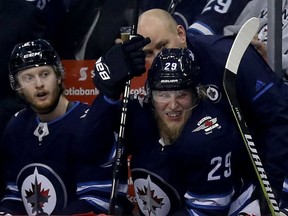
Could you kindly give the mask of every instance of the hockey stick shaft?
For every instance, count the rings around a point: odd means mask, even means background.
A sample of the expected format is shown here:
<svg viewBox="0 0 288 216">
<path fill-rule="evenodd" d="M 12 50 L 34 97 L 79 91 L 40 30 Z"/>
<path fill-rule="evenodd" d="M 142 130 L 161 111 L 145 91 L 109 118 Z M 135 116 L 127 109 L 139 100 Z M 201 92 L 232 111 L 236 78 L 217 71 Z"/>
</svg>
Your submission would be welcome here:
<svg viewBox="0 0 288 216">
<path fill-rule="evenodd" d="M 111 193 L 109 207 L 109 215 L 114 215 L 115 213 L 115 208 L 117 197 L 117 192 L 118 188 L 120 171 L 121 167 L 122 159 L 124 144 L 123 145 L 124 139 L 124 134 L 126 122 L 127 109 L 128 105 L 130 90 L 131 80 L 128 80 L 125 85 L 122 104 L 121 115 L 120 124 L 116 149 L 116 156 L 115 154 L 116 159 L 114 163 L 113 172 Z M 138 0 L 134 0 L 133 18 L 132 23 L 130 35 L 130 39 L 137 34 L 137 30 L 139 11 L 139 4 Z"/>
<path fill-rule="evenodd" d="M 240 132 L 248 152 L 251 161 L 259 183 L 263 194 L 269 208 L 271 215 L 279 215 L 279 208 L 266 174 L 251 135 L 244 119 L 237 99 L 236 90 L 236 82 L 238 69 L 241 60 L 245 52 L 258 29 L 259 24 L 259 20 L 256 18 L 250 18 L 242 27 L 238 33 L 236 37 L 229 53 L 225 68 L 223 83 L 224 89 L 226 94 L 232 111 L 238 126 Z"/>
<path fill-rule="evenodd" d="M 182 0 L 171 0 L 171 1 L 168 7 L 167 12 L 171 14 L 172 15 L 173 14 L 176 7 Z"/>
</svg>

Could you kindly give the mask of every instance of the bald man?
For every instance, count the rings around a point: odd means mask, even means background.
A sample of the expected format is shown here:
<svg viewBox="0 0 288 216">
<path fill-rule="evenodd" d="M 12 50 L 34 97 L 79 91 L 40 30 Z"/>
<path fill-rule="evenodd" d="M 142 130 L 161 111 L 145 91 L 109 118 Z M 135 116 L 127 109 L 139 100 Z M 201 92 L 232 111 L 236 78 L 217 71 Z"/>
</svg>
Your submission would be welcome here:
<svg viewBox="0 0 288 216">
<path fill-rule="evenodd" d="M 183 48 L 187 46 L 186 41 L 186 35 L 184 27 L 182 25 L 178 25 L 171 15 L 165 11 L 160 9 L 152 9 L 143 13 L 139 18 L 137 32 L 139 34 L 152 39 L 150 43 L 144 47 L 143 51 L 144 50 L 146 54 L 146 62 L 150 65 L 156 56 L 164 47 L 171 48 L 176 47 Z"/>
<path fill-rule="evenodd" d="M 275 194 L 280 194 L 285 176 L 287 176 L 288 164 L 288 150 L 287 146 L 288 140 L 288 91 L 287 87 L 283 82 L 271 69 L 255 49 L 250 46 L 247 50 L 241 62 L 237 77 L 237 94 L 240 105 L 253 137 L 261 157 L 264 162 L 264 166 Z M 151 42 L 142 49 L 146 52 L 146 60 L 148 64 L 151 64 L 156 55 L 164 48 L 182 47 L 188 47 L 195 55 L 201 69 L 201 83 L 206 86 L 206 92 L 210 99 L 215 103 L 220 103 L 225 107 L 229 107 L 228 101 L 224 93 L 223 84 L 223 74 L 228 54 L 233 41 L 233 37 L 194 35 L 186 34 L 184 28 L 176 23 L 168 12 L 160 9 L 153 9 L 143 13 L 139 18 L 137 33 L 151 39 Z"/>
</svg>

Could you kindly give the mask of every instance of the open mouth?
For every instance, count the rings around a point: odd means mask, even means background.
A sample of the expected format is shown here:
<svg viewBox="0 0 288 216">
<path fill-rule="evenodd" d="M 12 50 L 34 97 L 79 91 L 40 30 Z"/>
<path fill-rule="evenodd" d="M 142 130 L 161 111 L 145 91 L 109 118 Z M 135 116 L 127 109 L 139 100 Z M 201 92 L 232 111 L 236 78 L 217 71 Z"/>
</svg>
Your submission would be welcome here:
<svg viewBox="0 0 288 216">
<path fill-rule="evenodd" d="M 181 117 L 182 112 L 181 111 L 177 112 L 170 112 L 165 114 L 171 119 L 177 119 L 180 115 Z"/>
<path fill-rule="evenodd" d="M 38 92 L 36 95 L 37 98 L 44 99 L 47 95 L 47 93 L 45 92 Z"/>
</svg>

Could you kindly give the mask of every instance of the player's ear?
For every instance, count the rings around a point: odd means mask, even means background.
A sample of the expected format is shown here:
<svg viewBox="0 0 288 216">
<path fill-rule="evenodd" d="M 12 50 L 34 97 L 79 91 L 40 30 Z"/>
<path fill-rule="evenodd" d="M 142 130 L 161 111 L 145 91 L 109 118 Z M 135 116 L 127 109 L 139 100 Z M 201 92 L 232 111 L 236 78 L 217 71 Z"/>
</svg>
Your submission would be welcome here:
<svg viewBox="0 0 288 216">
<path fill-rule="evenodd" d="M 186 43 L 186 33 L 185 28 L 181 25 L 177 25 L 177 35 L 181 43 Z"/>
<path fill-rule="evenodd" d="M 62 77 L 57 77 L 57 80 L 58 84 L 61 84 L 62 80 L 63 81 Z"/>
</svg>

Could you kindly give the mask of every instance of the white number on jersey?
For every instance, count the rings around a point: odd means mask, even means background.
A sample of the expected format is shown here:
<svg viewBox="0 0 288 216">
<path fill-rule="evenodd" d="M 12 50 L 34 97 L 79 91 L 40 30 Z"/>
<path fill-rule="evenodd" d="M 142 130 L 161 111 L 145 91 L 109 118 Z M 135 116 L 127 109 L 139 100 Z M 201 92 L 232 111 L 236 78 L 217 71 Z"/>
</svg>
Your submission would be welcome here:
<svg viewBox="0 0 288 216">
<path fill-rule="evenodd" d="M 232 0 L 209 0 L 209 1 L 205 7 L 204 8 L 202 12 L 203 13 L 207 11 L 213 10 L 217 12 L 222 14 L 227 13 L 227 12 L 229 9 L 232 2 Z"/>
<path fill-rule="evenodd" d="M 221 176 L 217 171 L 223 164 L 226 168 L 223 174 L 223 176 L 227 178 L 227 177 L 231 176 L 231 152 L 229 152 L 225 157 L 224 162 L 222 165 L 223 160 L 221 156 L 212 158 L 211 162 L 210 163 L 211 165 L 215 165 L 214 166 L 210 172 L 208 174 L 208 181 L 218 180 L 222 177 Z"/>
</svg>

